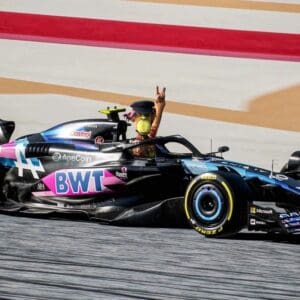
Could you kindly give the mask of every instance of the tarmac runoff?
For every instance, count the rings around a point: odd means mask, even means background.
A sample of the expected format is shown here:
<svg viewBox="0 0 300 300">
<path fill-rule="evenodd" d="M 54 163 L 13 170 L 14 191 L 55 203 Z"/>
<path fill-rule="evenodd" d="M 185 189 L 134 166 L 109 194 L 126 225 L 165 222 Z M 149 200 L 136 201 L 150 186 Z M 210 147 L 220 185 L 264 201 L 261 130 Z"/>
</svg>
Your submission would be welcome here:
<svg viewBox="0 0 300 300">
<path fill-rule="evenodd" d="M 6 57 L 0 63 L 0 78 L 15 79 L 97 91 L 105 91 L 117 94 L 132 95 L 142 97 L 153 97 L 155 84 L 166 85 L 168 99 L 177 102 L 241 111 L 248 111 L 248 102 L 266 94 L 296 86 L 300 83 L 300 64 L 295 62 L 235 58 L 142 51 L 56 44 L 5 40 L 0 40 L 0 47 Z"/>
<path fill-rule="evenodd" d="M 296 86 L 273 92 L 256 98 L 251 101 L 246 111 L 240 111 L 222 108 L 211 107 L 169 100 L 166 109 L 167 112 L 188 116 L 239 124 L 257 126 L 292 131 L 300 131 L 300 126 L 298 119 L 300 112 L 300 107 L 297 102 L 300 96 L 300 84 Z M 108 92 L 78 88 L 74 87 L 19 80 L 6 78 L 0 78 L 0 94 L 56 94 L 76 97 L 107 102 L 116 103 L 122 105 L 128 106 L 133 102 L 147 97 L 141 96 L 137 96 Z"/>
<path fill-rule="evenodd" d="M 300 5 L 295 1 L 284 1 L 288 3 L 283 3 L 283 1 L 256 1 L 226 0 L 220 0 L 216 1 L 206 0 L 131 0 L 129 1 L 140 2 L 153 3 L 168 4 L 183 5 L 202 6 L 224 8 L 237 9 L 258 10 L 278 12 L 295 12 L 300 13 Z"/>
</svg>

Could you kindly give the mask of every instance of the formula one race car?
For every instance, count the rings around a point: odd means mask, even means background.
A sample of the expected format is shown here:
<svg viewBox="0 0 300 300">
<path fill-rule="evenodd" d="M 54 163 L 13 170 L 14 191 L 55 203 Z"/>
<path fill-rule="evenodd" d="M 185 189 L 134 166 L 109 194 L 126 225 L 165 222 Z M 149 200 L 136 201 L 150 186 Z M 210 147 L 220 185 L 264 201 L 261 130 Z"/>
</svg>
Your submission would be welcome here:
<svg viewBox="0 0 300 300">
<path fill-rule="evenodd" d="M 119 119 L 119 114 L 123 109 L 114 108 L 103 111 L 108 119 L 97 119 L 74 121 L 61 124 L 43 132 L 22 137 L 9 142 L 14 129 L 14 122 L 0 120 L 0 184 L 1 188 L 0 201 L 0 212 L 17 215 L 88 219 L 107 224 L 133 226 L 186 227 L 190 226 L 205 236 L 231 236 L 243 228 L 274 233 L 295 234 L 300 233 L 300 156 L 298 151 L 280 173 L 222 159 L 222 153 L 229 150 L 227 146 L 220 147 L 218 152 L 203 154 L 186 139 L 178 135 L 149 139 L 136 144 L 126 137 L 128 122 Z M 146 147 L 150 145 L 155 148 L 156 158 L 134 157 L 134 147 Z"/>
</svg>

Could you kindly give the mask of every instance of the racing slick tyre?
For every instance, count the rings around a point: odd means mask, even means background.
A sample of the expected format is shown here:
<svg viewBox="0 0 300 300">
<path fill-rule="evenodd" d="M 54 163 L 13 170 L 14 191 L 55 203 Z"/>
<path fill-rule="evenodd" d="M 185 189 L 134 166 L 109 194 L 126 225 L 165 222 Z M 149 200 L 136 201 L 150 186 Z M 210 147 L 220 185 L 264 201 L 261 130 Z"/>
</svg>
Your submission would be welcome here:
<svg viewBox="0 0 300 300">
<path fill-rule="evenodd" d="M 233 235 L 247 225 L 247 215 L 248 201 L 250 198 L 251 192 L 249 187 L 239 175 L 225 172 L 209 172 L 198 176 L 190 183 L 185 194 L 184 204 L 185 214 L 193 228 L 201 234 L 208 237 L 221 237 Z"/>
</svg>

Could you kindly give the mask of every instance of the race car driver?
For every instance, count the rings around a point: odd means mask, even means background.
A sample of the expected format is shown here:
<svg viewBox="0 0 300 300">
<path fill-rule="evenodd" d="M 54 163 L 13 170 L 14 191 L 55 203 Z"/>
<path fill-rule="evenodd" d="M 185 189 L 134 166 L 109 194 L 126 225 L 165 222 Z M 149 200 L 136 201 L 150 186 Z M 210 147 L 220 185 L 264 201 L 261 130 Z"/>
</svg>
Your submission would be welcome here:
<svg viewBox="0 0 300 300">
<path fill-rule="evenodd" d="M 137 134 L 136 139 L 132 142 L 137 143 L 146 139 L 152 138 L 156 137 L 162 117 L 163 111 L 165 107 L 166 103 L 165 98 L 166 90 L 165 86 L 161 91 L 157 85 L 156 90 L 156 98 L 155 102 L 146 100 L 138 101 L 131 104 L 133 111 L 126 115 L 128 119 L 132 121 L 135 127 Z M 155 157 L 155 146 L 150 144 L 148 145 L 144 145 L 133 148 L 132 152 L 134 156 L 139 157 L 146 157 L 148 158 Z"/>
</svg>

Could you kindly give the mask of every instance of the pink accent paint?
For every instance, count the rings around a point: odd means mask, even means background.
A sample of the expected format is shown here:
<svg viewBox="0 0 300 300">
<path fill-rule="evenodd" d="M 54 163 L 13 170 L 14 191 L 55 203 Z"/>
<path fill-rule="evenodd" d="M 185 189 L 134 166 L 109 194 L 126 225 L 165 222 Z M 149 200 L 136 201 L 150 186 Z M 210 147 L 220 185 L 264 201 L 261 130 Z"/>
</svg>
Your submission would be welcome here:
<svg viewBox="0 0 300 300">
<path fill-rule="evenodd" d="M 0 157 L 5 158 L 16 160 L 16 153 L 15 146 L 16 146 L 15 142 L 9 142 L 11 143 L 4 144 L 0 146 Z"/>
<path fill-rule="evenodd" d="M 56 187 L 55 186 L 55 172 L 51 173 L 43 178 L 42 177 L 42 182 L 45 184 L 48 189 L 49 189 L 55 194 Z"/>
<path fill-rule="evenodd" d="M 109 186 L 113 185 L 117 185 L 124 184 L 124 182 L 105 169 L 63 169 L 49 174 L 42 179 L 42 181 L 50 191 L 43 194 L 36 192 L 41 196 L 75 196 L 90 195 L 107 193 L 111 192 Z M 73 187 L 70 181 L 70 174 L 73 174 L 75 178 L 80 172 L 82 180 L 86 175 L 88 179 L 88 188 L 84 192 L 81 183 L 76 186 L 78 189 L 78 193 L 72 190 Z M 56 179 L 57 174 L 61 174 L 65 175 L 65 180 L 62 181 L 62 185 L 68 189 L 62 192 L 58 192 L 58 182 L 56 182 L 57 178 Z M 103 175 L 99 177 L 100 176 L 93 177 L 92 173 L 98 171 L 103 171 Z M 96 190 L 96 184 L 101 184 L 101 191 Z M 95 182 L 98 178 L 102 182 Z"/>
<path fill-rule="evenodd" d="M 124 182 L 109 172 L 110 171 L 104 170 L 104 176 L 102 180 L 102 184 L 107 187 L 114 185 L 117 185 L 124 184 Z"/>
<path fill-rule="evenodd" d="M 197 54 L 269 59 L 296 61 L 300 61 L 300 34 L 295 34 L 249 31 L 199 27 L 156 24 L 81 18 L 5 12 L 0 12 L 0 38 L 56 43 L 77 44 L 82 45 L 140 50 L 158 51 Z"/>
</svg>

